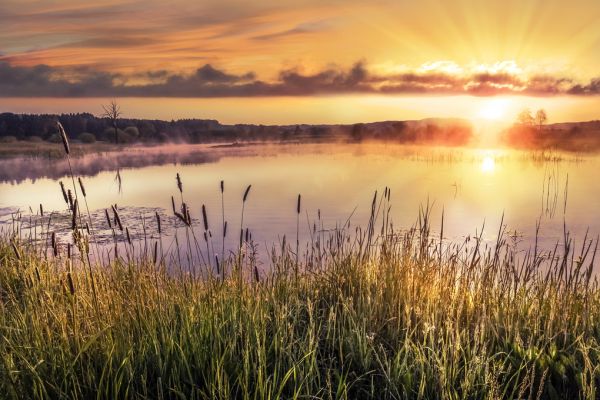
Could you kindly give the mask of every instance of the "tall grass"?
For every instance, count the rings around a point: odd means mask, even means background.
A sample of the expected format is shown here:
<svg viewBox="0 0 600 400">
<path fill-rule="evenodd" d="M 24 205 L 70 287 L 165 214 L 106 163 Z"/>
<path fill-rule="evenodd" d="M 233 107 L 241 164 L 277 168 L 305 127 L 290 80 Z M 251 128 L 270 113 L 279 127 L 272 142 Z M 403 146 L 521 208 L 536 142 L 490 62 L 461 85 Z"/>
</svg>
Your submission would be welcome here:
<svg viewBox="0 0 600 400">
<path fill-rule="evenodd" d="M 479 236 L 451 244 L 431 233 L 430 206 L 423 207 L 413 228 L 399 231 L 390 222 L 391 192 L 386 188 L 383 196 L 374 195 L 368 227 L 350 232 L 347 225 L 328 233 L 314 225 L 310 241 L 302 253 L 285 242 L 271 250 L 271 268 L 259 277 L 256 260 L 248 252 L 253 240 L 241 224 L 239 250 L 217 262 L 216 276 L 208 254 L 188 255 L 188 262 L 207 271 L 199 275 L 187 269 L 168 268 L 159 225 L 152 251 L 137 251 L 114 206 L 113 236 L 126 250 L 126 255 L 90 258 L 81 213 L 73 212 L 75 246 L 65 254 L 53 238 L 49 249 L 10 230 L 0 237 L 0 397 L 13 398 L 149 398 L 246 399 L 307 398 L 398 399 L 597 398 L 600 381 L 600 291 L 593 271 L 597 241 L 586 238 L 577 250 L 567 232 L 553 252 L 517 253 L 500 227 L 495 245 L 485 245 Z M 182 205 L 173 209 L 186 228 L 188 243 L 196 243 L 189 209 L 184 202 L 181 178 L 177 179 Z M 248 197 L 249 185 L 242 198 L 242 217 Z M 209 231 L 206 209 L 203 214 L 204 232 Z M 299 225 L 300 195 L 295 208 Z"/>
</svg>

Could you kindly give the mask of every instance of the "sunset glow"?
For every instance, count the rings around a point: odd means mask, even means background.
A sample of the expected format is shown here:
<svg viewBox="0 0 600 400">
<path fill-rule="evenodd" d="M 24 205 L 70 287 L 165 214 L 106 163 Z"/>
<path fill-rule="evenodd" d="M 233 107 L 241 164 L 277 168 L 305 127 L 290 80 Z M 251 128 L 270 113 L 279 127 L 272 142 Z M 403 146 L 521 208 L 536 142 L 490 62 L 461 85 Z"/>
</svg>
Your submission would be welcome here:
<svg viewBox="0 0 600 400">
<path fill-rule="evenodd" d="M 0 6 L 3 23 L 0 29 L 0 84 L 1 108 L 19 112 L 24 108 L 11 98 L 41 98 L 35 109 L 56 112 L 59 106 L 50 98 L 150 98 L 191 99 L 256 98 L 240 107 L 234 100 L 227 105 L 235 107 L 216 111 L 230 120 L 246 121 L 239 116 L 247 112 L 255 121 L 263 108 L 272 108 L 260 121 L 274 123 L 290 118 L 281 111 L 294 105 L 292 98 L 314 99 L 325 96 L 340 96 L 343 107 L 351 116 L 361 111 L 355 97 L 381 96 L 394 98 L 427 96 L 446 106 L 432 110 L 425 106 L 400 104 L 398 108 L 370 112 L 362 120 L 414 118 L 418 115 L 439 116 L 445 108 L 463 108 L 455 117 L 492 119 L 513 119 L 517 104 L 504 99 L 483 101 L 489 96 L 529 97 L 559 111 L 551 114 L 553 122 L 593 118 L 598 105 L 600 52 L 600 2 L 589 0 L 536 2 L 486 0 L 482 2 L 426 0 L 422 2 L 302 1 L 287 4 L 270 0 L 258 2 L 177 0 L 168 4 L 157 0 L 121 2 L 102 0 L 91 3 L 61 0 L 46 3 L 8 0 Z M 321 100 L 307 105 L 301 116 L 311 115 L 311 122 L 345 122 L 349 119 L 320 106 Z M 168 100 L 158 109 L 172 117 L 186 113 L 178 110 L 177 101 Z M 482 105 L 454 104 L 454 96 L 469 96 Z M 143 116 L 135 110 L 142 100 L 136 100 L 127 112 L 132 116 Z M 199 109 L 196 117 L 212 117 Z M 565 111 L 564 103 L 574 105 Z"/>
<path fill-rule="evenodd" d="M 495 168 L 495 160 L 493 156 L 485 156 L 482 161 L 481 164 L 481 170 L 483 173 L 490 174 L 494 172 Z"/>
</svg>

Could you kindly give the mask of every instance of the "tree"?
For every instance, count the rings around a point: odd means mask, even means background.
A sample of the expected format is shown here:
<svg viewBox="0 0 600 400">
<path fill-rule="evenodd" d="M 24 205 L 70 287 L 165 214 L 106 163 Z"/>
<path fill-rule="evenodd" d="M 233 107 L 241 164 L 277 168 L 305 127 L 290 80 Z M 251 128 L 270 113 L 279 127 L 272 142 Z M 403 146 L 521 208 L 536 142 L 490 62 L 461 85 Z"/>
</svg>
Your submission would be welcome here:
<svg viewBox="0 0 600 400">
<path fill-rule="evenodd" d="M 528 126 L 532 126 L 534 122 L 534 119 L 532 115 L 530 110 L 526 108 L 522 111 L 519 114 L 517 118 L 517 122 L 522 125 Z"/>
<path fill-rule="evenodd" d="M 544 109 L 539 109 L 536 113 L 535 117 L 535 121 L 538 126 L 539 126 L 539 130 L 541 131 L 544 124 L 546 123 L 547 119 L 547 115 Z"/>
<path fill-rule="evenodd" d="M 115 100 L 111 100 L 111 102 L 107 105 L 103 105 L 104 112 L 102 116 L 111 120 L 114 129 L 114 133 L 115 143 L 118 144 L 119 142 L 119 138 L 117 124 L 117 119 L 122 115 L 120 107 Z"/>
</svg>

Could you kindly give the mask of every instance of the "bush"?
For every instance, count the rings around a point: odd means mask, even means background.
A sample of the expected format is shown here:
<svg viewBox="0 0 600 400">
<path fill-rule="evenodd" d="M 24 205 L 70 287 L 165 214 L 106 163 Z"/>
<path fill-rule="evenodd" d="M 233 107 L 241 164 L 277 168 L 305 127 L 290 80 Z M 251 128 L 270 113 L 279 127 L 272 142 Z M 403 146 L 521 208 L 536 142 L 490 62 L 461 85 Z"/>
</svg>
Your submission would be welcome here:
<svg viewBox="0 0 600 400">
<path fill-rule="evenodd" d="M 140 133 L 137 127 L 133 126 L 128 126 L 130 127 L 125 128 L 124 132 L 132 138 L 138 138 L 140 135 Z"/>
<path fill-rule="evenodd" d="M 88 143 L 88 144 L 96 142 L 96 138 L 94 134 L 86 132 L 79 134 L 78 139 L 83 143 Z"/>
<path fill-rule="evenodd" d="M 125 131 L 121 130 L 122 129 L 117 129 L 118 139 L 118 144 L 124 144 L 134 142 L 135 138 L 133 137 Z M 114 128 L 110 127 L 105 129 L 102 135 L 102 139 L 108 142 L 113 143 L 115 142 L 114 132 Z"/>
<path fill-rule="evenodd" d="M 0 137 L 0 143 L 12 143 L 17 141 L 17 138 L 14 136 L 2 136 L 4 137 Z"/>
<path fill-rule="evenodd" d="M 58 133 L 53 133 L 55 134 L 50 135 L 47 139 L 48 142 L 53 143 L 60 143 L 63 141 Z"/>
</svg>

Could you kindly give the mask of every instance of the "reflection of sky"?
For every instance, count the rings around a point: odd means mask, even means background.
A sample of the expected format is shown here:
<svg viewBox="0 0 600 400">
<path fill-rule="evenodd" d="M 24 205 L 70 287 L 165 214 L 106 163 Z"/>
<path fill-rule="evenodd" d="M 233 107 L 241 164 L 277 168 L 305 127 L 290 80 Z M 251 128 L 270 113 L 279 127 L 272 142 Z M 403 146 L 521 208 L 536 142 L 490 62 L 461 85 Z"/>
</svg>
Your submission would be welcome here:
<svg viewBox="0 0 600 400">
<path fill-rule="evenodd" d="M 201 207 L 205 203 L 216 244 L 220 243 L 221 200 L 218 182 L 225 180 L 225 213 L 229 228 L 229 240 L 233 243 L 238 239 L 242 194 L 247 185 L 252 184 L 244 222 L 261 248 L 276 242 L 285 234 L 289 238 L 295 238 L 296 216 L 295 211 L 297 194 L 302 194 L 301 231 L 306 235 L 320 209 L 326 229 L 342 223 L 353 213 L 352 224 L 363 224 L 367 220 L 373 193 L 389 186 L 392 194 L 391 211 L 395 228 L 411 227 L 417 219 L 419 206 L 433 202 L 432 229 L 438 229 L 444 209 L 444 235 L 450 239 L 458 239 L 479 232 L 485 221 L 484 238 L 493 242 L 504 212 L 504 222 L 511 234 L 515 232 L 527 243 L 535 232 L 536 220 L 541 217 L 542 246 L 550 249 L 562 236 L 564 189 L 568 174 L 567 226 L 575 236 L 575 243 L 579 246 L 589 225 L 591 238 L 600 233 L 600 221 L 595 218 L 600 207 L 600 188 L 597 184 L 595 173 L 599 165 L 598 159 L 592 157 L 579 162 L 568 160 L 546 163 L 535 162 L 528 153 L 476 150 L 444 149 L 423 149 L 381 145 L 328 145 L 268 146 L 259 152 L 257 148 L 222 153 L 216 162 L 194 165 L 164 165 L 122 170 L 123 192 L 119 193 L 114 172 L 102 172 L 93 177 L 84 178 L 90 210 L 105 208 L 116 203 L 122 208 L 131 206 L 164 208 L 166 214 L 171 214 L 171 195 L 179 199 L 174 176 L 179 172 L 183 181 L 184 199 L 191 208 L 192 217 L 201 219 Z M 20 184 L 0 183 L 0 208 L 17 206 L 24 210 L 38 210 L 41 201 L 46 212 L 66 209 L 58 182 L 50 179 L 39 179 L 34 182 L 28 180 Z M 128 224 L 139 224 L 138 212 L 133 210 Z M 62 179 L 69 188 L 69 180 Z"/>
</svg>

